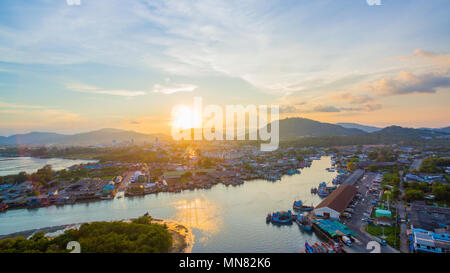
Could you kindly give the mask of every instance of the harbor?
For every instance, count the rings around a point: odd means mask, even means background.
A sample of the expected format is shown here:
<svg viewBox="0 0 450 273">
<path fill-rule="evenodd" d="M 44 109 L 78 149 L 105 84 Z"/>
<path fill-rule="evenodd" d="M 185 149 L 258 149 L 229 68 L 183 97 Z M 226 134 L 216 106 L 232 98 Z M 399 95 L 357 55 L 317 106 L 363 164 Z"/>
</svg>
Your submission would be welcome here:
<svg viewBox="0 0 450 273">
<path fill-rule="evenodd" d="M 195 239 L 192 252 L 288 252 L 299 253 L 304 251 L 304 245 L 306 241 L 310 243 L 321 242 L 320 238 L 313 232 L 304 231 L 298 224 L 284 225 L 267 225 L 262 217 L 270 212 L 292 209 L 294 200 L 302 200 L 305 205 L 317 206 L 323 199 L 317 195 L 312 195 L 310 189 L 325 181 L 330 185 L 337 174 L 326 170 L 331 164 L 331 157 L 323 156 L 312 162 L 311 166 L 301 169 L 301 174 L 283 175 L 279 181 L 273 182 L 261 179 L 248 181 L 235 187 L 228 187 L 222 184 L 215 185 L 208 189 L 199 189 L 177 193 L 166 192 L 150 195 L 82 203 L 59 207 L 55 206 L 41 208 L 33 210 L 21 209 L 8 211 L 0 215 L 0 230 L 2 235 L 27 230 L 38 228 L 84 222 L 117 220 L 128 218 L 137 217 L 147 212 L 157 218 L 174 220 L 183 224 L 192 229 Z"/>
</svg>

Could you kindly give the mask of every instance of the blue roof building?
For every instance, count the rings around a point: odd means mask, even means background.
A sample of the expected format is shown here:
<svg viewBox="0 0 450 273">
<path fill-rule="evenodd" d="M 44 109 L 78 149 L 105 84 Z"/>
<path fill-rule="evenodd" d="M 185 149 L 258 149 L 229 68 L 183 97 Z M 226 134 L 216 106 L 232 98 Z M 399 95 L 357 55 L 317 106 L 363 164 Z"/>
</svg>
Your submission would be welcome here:
<svg viewBox="0 0 450 273">
<path fill-rule="evenodd" d="M 450 233 L 437 233 L 421 229 L 413 229 L 412 232 L 413 243 L 413 247 L 415 252 L 428 253 L 450 253 Z"/>
</svg>

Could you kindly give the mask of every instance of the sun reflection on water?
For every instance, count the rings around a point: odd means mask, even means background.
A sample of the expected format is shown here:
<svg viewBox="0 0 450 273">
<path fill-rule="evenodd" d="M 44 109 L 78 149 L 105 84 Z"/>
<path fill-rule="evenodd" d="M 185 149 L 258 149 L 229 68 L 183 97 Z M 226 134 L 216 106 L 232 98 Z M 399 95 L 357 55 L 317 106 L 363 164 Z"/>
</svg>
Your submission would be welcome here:
<svg viewBox="0 0 450 273">
<path fill-rule="evenodd" d="M 220 215 L 220 207 L 216 203 L 212 202 L 208 199 L 204 197 L 198 198 L 198 197 L 192 200 L 182 200 L 172 203 L 177 211 L 174 217 L 176 221 L 186 225 L 191 228 L 198 229 L 201 231 L 204 237 L 199 238 L 199 241 L 205 244 L 207 242 L 208 238 L 219 232 L 222 226 L 223 221 Z"/>
</svg>

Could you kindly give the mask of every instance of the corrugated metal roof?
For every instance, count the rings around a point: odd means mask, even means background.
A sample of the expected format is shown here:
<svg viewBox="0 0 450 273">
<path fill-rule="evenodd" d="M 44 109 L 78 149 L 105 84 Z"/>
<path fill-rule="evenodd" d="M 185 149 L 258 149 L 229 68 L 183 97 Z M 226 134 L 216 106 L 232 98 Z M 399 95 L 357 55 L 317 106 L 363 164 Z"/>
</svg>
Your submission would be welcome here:
<svg viewBox="0 0 450 273">
<path fill-rule="evenodd" d="M 355 195 L 357 191 L 356 187 L 348 185 L 341 185 L 335 190 L 317 206 L 316 205 L 316 209 L 318 208 L 327 207 L 332 209 L 340 213 L 342 213 L 347 207 Z"/>
</svg>

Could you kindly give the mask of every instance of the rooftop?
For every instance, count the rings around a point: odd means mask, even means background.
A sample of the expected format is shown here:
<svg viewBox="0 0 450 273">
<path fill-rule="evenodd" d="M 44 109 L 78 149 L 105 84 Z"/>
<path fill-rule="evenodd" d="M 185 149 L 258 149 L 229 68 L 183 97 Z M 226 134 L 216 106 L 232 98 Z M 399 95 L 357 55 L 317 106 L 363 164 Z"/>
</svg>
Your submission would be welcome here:
<svg viewBox="0 0 450 273">
<path fill-rule="evenodd" d="M 427 205 L 423 202 L 418 201 L 412 204 L 410 213 L 411 219 L 411 223 L 413 227 L 430 231 L 434 231 L 437 229 L 447 228 L 446 229 L 450 228 L 450 209 L 446 208 L 436 207 Z"/>
<path fill-rule="evenodd" d="M 355 195 L 357 191 L 356 187 L 348 185 L 341 185 L 335 190 L 317 206 L 316 205 L 316 209 L 324 207 L 328 207 L 340 213 L 341 213 L 345 210 L 352 200 Z"/>
</svg>

